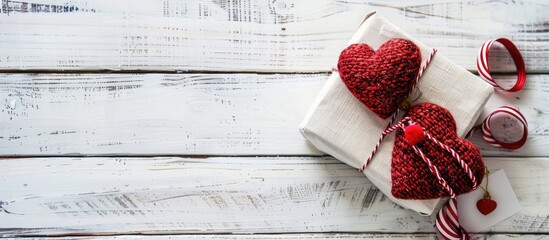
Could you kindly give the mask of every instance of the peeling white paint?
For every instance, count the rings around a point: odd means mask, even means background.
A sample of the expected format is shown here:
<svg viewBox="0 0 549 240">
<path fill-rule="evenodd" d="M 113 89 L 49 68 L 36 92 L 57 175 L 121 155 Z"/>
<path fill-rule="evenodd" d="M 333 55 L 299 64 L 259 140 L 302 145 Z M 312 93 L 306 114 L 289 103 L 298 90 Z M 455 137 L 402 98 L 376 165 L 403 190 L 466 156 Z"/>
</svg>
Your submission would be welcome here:
<svg viewBox="0 0 549 240">
<path fill-rule="evenodd" d="M 11 100 L 9 104 L 9 108 L 14 109 L 16 108 L 16 100 L 14 99 L 12 100 Z"/>
<path fill-rule="evenodd" d="M 467 69 L 475 70 L 476 54 L 483 41 L 495 37 L 505 37 L 513 39 L 523 53 L 528 70 L 548 71 L 549 59 L 545 57 L 549 52 L 543 40 L 549 7 L 543 1 L 499 2 L 452 1 L 448 2 L 418 1 L 411 3 L 401 3 L 381 1 L 353 2 L 306 0 L 272 1 L 134 0 L 56 0 L 34 2 L 16 1 L 6 1 L 13 11 L 0 13 L 0 53 L 0 69 L 50 69 L 65 70 L 88 69 L 137 70 L 173 70 L 310 72 L 329 71 L 335 64 L 338 55 L 367 13 L 376 10 L 425 44 L 435 47 L 443 54 Z M 493 55 L 491 59 L 500 63 L 491 67 L 492 71 L 514 71 L 512 60 Z M 45 5 L 51 6 L 47 11 Z"/>
</svg>

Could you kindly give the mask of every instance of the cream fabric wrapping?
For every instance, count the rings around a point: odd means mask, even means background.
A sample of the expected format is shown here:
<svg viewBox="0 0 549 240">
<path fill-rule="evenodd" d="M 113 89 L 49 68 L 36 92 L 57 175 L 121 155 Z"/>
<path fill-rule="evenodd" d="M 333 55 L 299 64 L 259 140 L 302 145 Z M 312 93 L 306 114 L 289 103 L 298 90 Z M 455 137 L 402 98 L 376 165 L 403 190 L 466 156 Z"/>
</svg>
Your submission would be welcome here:
<svg viewBox="0 0 549 240">
<path fill-rule="evenodd" d="M 320 150 L 356 168 L 360 167 L 369 155 L 389 120 L 380 119 L 354 97 L 341 81 L 338 73 L 334 72 L 329 78 L 327 82 L 313 103 L 300 126 L 301 133 Z M 447 59 L 442 54 L 437 53 L 423 74 L 416 88 L 422 96 L 413 103 L 430 102 L 446 107 L 452 114 L 456 121 L 458 135 L 463 136 L 473 127 L 485 104 L 493 91 L 492 87 L 476 76 Z M 428 215 L 432 214 L 441 199 L 419 200 L 404 200 L 394 198 L 391 193 L 391 155 L 394 139 L 394 133 L 386 137 L 382 145 L 364 172 L 367 177 L 387 196 L 396 203 L 406 208 Z M 367 43 L 375 49 L 391 38 L 403 38 L 412 40 L 420 48 L 424 62 L 432 49 L 414 39 L 378 14 L 374 12 L 369 14 L 349 43 Z"/>
</svg>

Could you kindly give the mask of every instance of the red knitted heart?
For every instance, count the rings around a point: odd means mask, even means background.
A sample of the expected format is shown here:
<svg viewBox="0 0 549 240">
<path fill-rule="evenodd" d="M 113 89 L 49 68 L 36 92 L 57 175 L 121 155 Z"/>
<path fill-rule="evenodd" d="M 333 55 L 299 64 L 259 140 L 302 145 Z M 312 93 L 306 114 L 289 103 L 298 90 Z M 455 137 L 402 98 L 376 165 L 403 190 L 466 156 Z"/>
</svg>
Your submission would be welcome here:
<svg viewBox="0 0 549 240">
<path fill-rule="evenodd" d="M 426 163 L 414 150 L 406 138 L 402 130 L 398 130 L 395 137 L 395 142 L 392 154 L 392 165 L 391 169 L 392 179 L 392 193 L 396 198 L 407 199 L 429 199 L 449 196 L 448 192 L 440 185 L 435 175 L 431 173 Z M 422 103 L 412 107 L 406 115 L 426 130 L 430 135 L 451 148 L 459 154 L 462 160 L 468 164 L 477 180 L 481 182 L 485 171 L 481 154 L 477 147 L 470 142 L 458 137 L 456 131 L 456 123 L 450 112 L 446 109 L 438 105 L 430 103 Z M 415 145 L 433 162 L 439 172 L 456 194 L 466 193 L 476 188 L 466 173 L 453 156 L 429 139 L 424 139 Z"/>
<path fill-rule="evenodd" d="M 421 64 L 421 56 L 419 48 L 412 42 L 408 40 L 395 38 L 387 41 L 375 52 L 368 44 L 352 44 L 342 51 L 339 57 L 338 65 L 338 69 L 341 79 L 354 96 L 364 104 L 379 117 L 386 118 L 392 115 L 396 110 L 399 104 L 411 90 Z"/>
</svg>

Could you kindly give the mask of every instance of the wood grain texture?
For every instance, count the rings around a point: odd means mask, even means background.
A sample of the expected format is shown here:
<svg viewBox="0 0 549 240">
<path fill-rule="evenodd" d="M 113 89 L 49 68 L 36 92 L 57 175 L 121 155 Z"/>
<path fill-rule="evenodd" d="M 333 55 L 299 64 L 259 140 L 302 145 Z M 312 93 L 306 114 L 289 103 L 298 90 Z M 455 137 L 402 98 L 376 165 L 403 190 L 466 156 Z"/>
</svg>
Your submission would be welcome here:
<svg viewBox="0 0 549 240">
<path fill-rule="evenodd" d="M 180 233 L 290 233 L 313 232 L 370 232 L 433 233 L 433 216 L 425 217 L 399 207 L 386 198 L 358 171 L 332 158 L 303 157 L 163 158 L 52 158 L 6 159 L 0 161 L 0 185 L 3 193 L 0 202 L 0 236 L 87 234 L 157 234 Z M 544 204 L 549 195 L 549 158 L 487 158 L 489 169 L 505 169 L 522 206 L 522 211 L 511 218 L 493 227 L 490 231 L 512 233 L 549 233 L 549 206 Z"/>
<path fill-rule="evenodd" d="M 4 102 L 0 113 L 3 130 L 0 137 L 0 152 L 7 155 L 16 154 L 193 154 L 287 154 L 320 153 L 305 141 L 297 127 L 315 96 L 325 82 L 326 75 L 205 75 L 201 74 L 165 75 L 0 75 L 0 95 Z"/>
<path fill-rule="evenodd" d="M 209 235 L 175 235 L 165 236 L 153 235 L 155 236 L 146 235 L 147 238 L 163 240 L 168 239 L 199 240 L 209 239 L 214 240 L 222 239 L 235 240 L 295 240 L 308 239 L 321 240 L 344 239 L 362 240 L 369 239 L 398 240 L 421 240 L 426 239 L 430 240 L 435 239 L 436 234 L 426 234 L 422 233 L 414 234 L 390 234 L 376 233 L 372 234 L 356 233 L 348 233 L 344 234 L 340 233 L 315 233 L 313 234 L 272 234 L 264 235 L 260 234 L 246 235 Z M 486 234 L 471 234 L 471 240 L 477 240 L 481 239 L 486 240 L 501 240 L 515 239 L 532 240 L 549 239 L 549 235 L 523 234 L 502 234 L 488 233 Z M 124 236 L 76 237 L 65 238 L 67 237 L 55 238 L 58 239 L 140 239 L 146 236 L 142 235 L 138 236 Z"/>
<path fill-rule="evenodd" d="M 328 77 L 324 74 L 278 75 L 239 74 L 126 74 L 0 74 L 0 110 L 0 155 L 6 156 L 21 155 L 172 155 L 189 154 L 212 155 L 291 155 L 321 155 L 318 151 L 304 139 L 298 130 L 298 126 L 315 97 Z M 525 115 L 530 124 L 529 139 L 525 147 L 516 151 L 507 151 L 488 146 L 478 134 L 472 140 L 481 147 L 484 156 L 549 156 L 547 147 L 549 130 L 548 105 L 549 75 L 529 75 L 525 89 L 517 94 L 495 93 L 487 105 L 485 114 L 502 105 L 511 105 L 519 108 Z"/>
<path fill-rule="evenodd" d="M 193 0 L 187 1 L 165 0 L 35 0 L 3 1 L 0 13 L 0 70 L 121 70 L 176 71 L 181 70 L 291 72 L 329 71 L 335 64 L 338 55 L 368 12 L 376 10 L 422 42 L 437 48 L 451 59 L 470 70 L 475 69 L 476 54 L 482 42 L 494 37 L 507 37 L 513 39 L 523 53 L 529 71 L 545 72 L 549 70 L 548 26 L 549 18 L 549 7 L 544 0 L 508 1 L 453 1 L 437 2 L 426 0 L 409 2 L 391 1 L 281 0 L 261 1 L 249 0 L 235 1 Z M 501 53 L 496 53 L 492 59 L 501 63 L 491 68 L 495 71 L 509 71 L 514 69 L 512 62 Z"/>
</svg>

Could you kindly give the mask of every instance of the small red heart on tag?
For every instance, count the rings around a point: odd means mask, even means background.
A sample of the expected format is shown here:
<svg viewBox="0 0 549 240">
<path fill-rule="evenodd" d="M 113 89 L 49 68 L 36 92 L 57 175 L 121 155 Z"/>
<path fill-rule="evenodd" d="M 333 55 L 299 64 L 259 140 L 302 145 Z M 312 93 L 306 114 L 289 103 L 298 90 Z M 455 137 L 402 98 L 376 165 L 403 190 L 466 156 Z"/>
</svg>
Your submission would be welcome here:
<svg viewBox="0 0 549 240">
<path fill-rule="evenodd" d="M 484 215 L 488 215 L 489 214 L 495 210 L 497 206 L 497 204 L 494 200 L 488 199 L 482 199 L 477 202 L 477 207 L 480 212 Z"/>
</svg>

